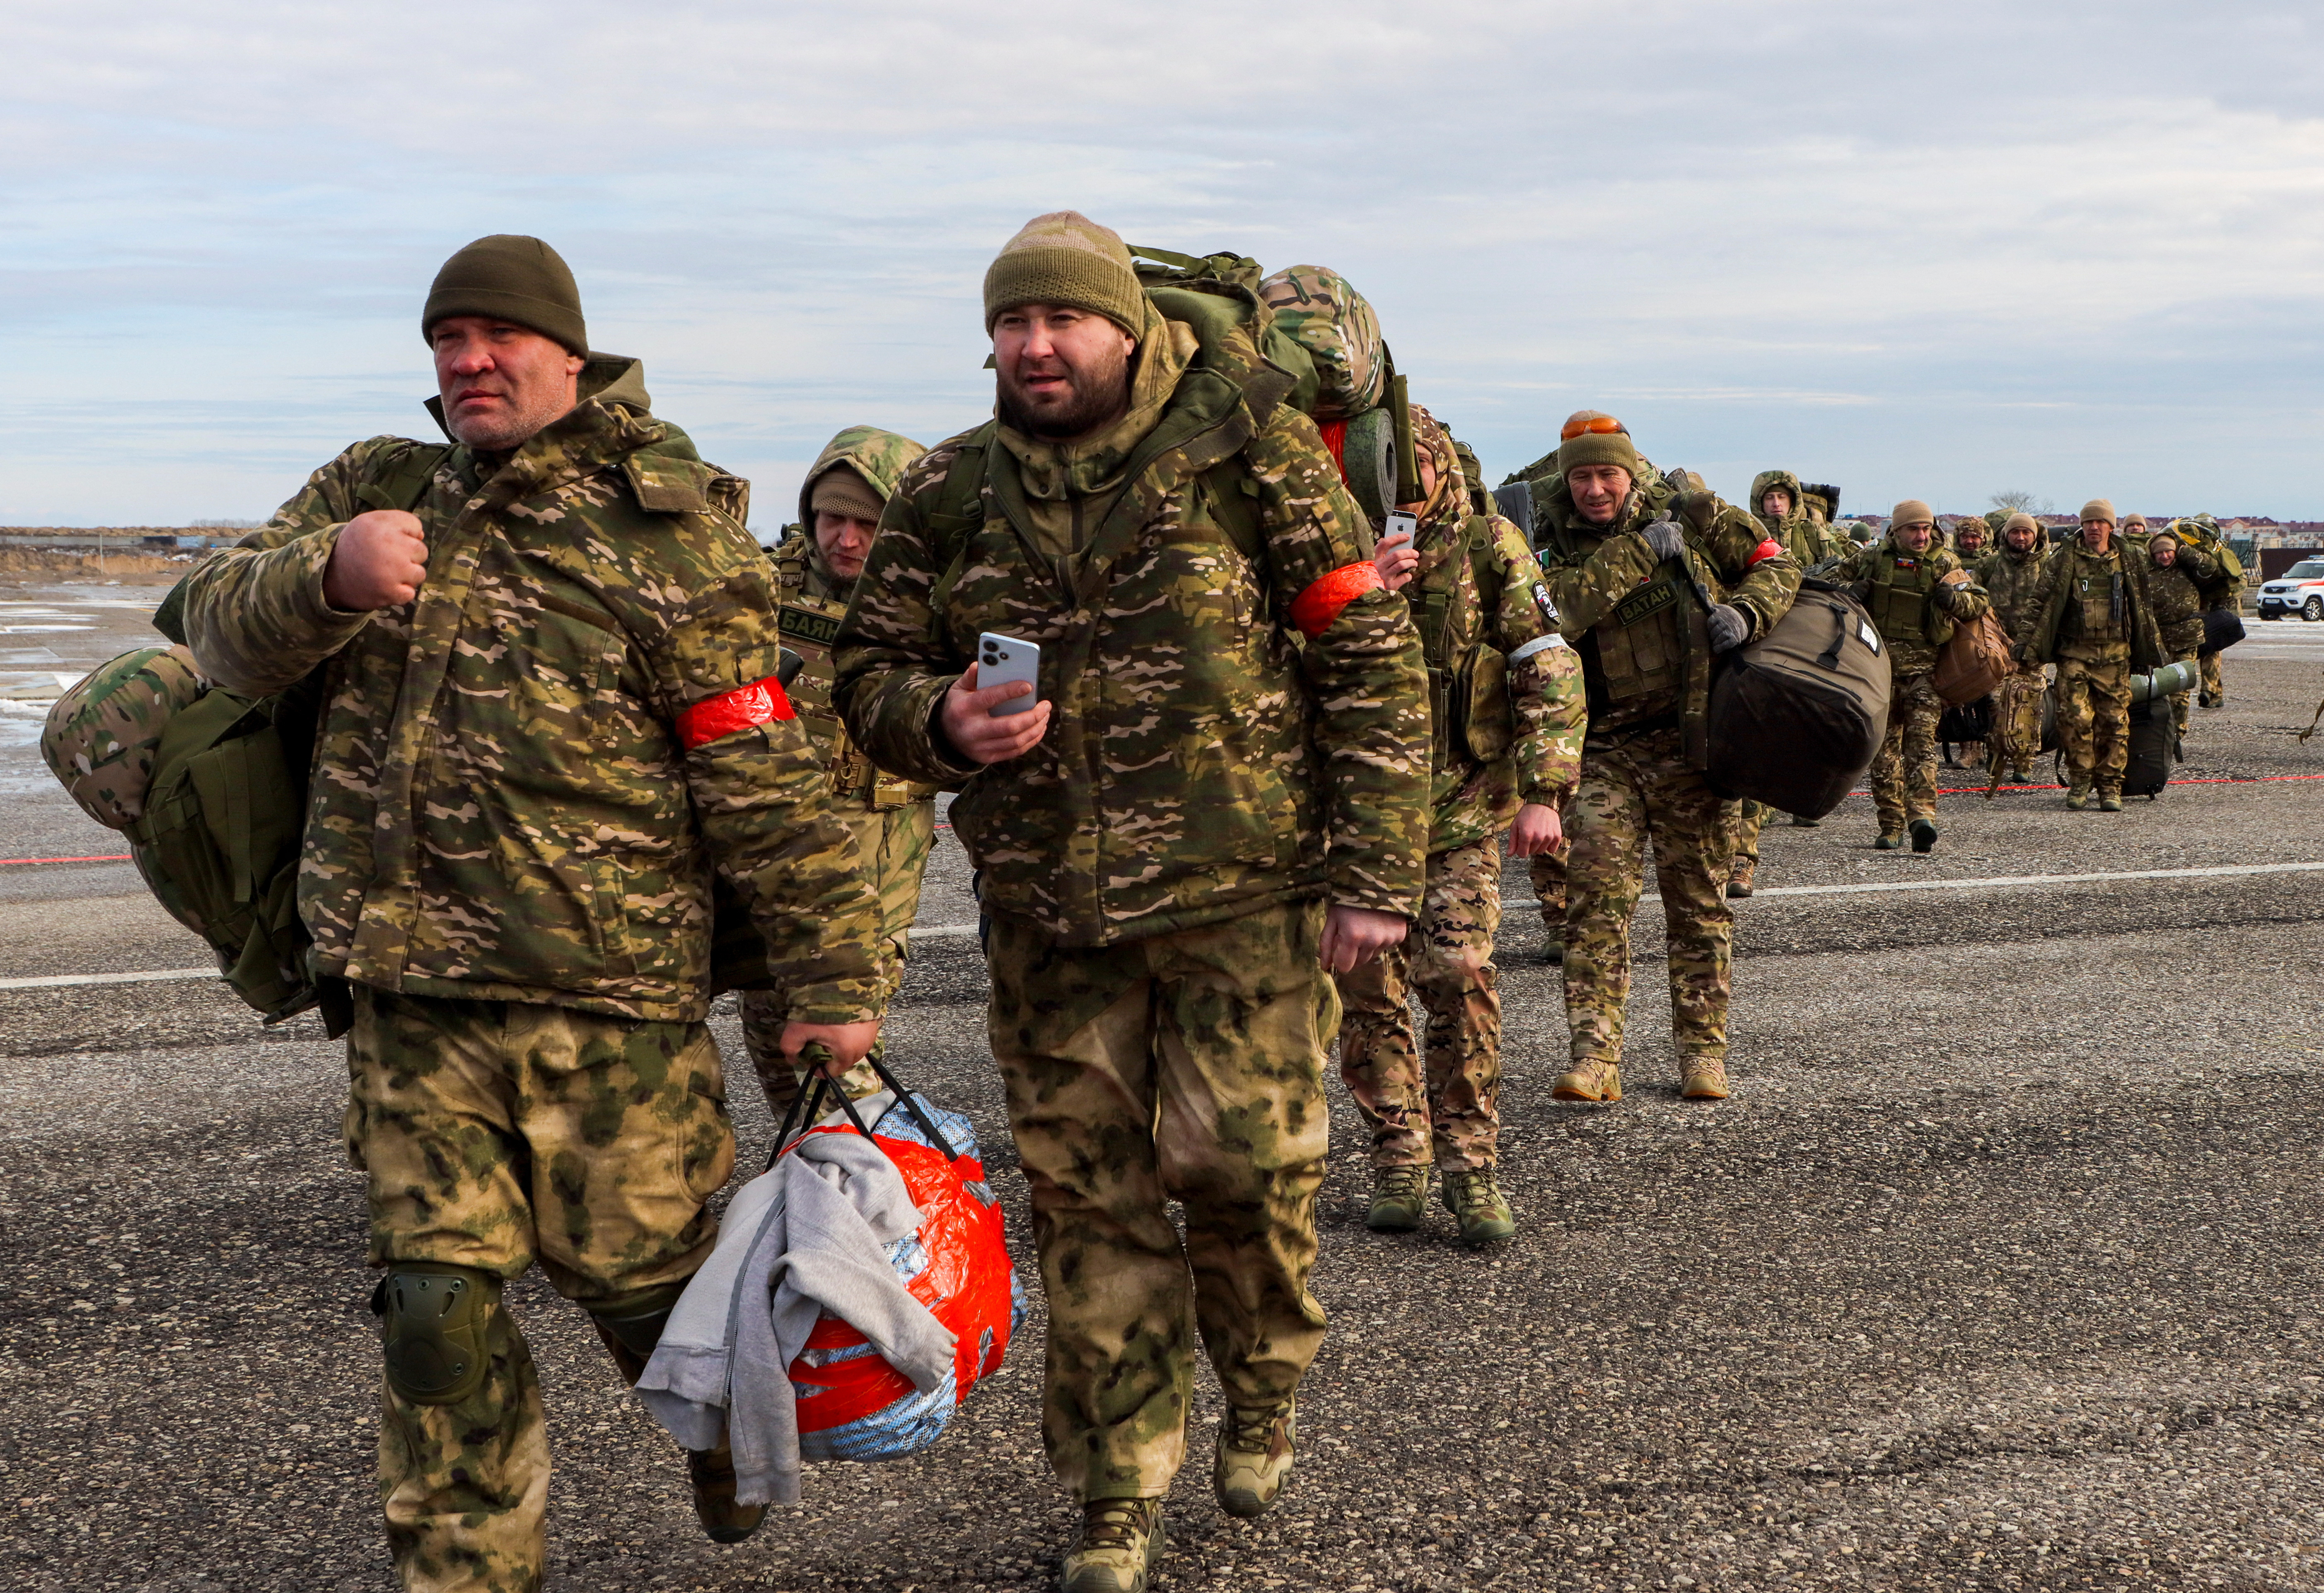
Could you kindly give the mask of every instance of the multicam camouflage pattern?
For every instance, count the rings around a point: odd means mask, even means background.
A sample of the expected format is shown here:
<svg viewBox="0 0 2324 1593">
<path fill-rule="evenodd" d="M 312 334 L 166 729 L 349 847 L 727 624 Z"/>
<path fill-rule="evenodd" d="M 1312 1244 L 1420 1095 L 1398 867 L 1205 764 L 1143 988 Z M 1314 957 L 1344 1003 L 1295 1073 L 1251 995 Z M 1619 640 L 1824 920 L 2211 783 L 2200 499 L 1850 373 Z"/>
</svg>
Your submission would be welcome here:
<svg viewBox="0 0 2324 1593">
<path fill-rule="evenodd" d="M 709 1253 L 717 1228 L 705 1203 L 732 1173 L 735 1153 L 717 1046 L 702 1023 L 638 1022 L 549 1005 L 438 999 L 358 989 L 349 1046 L 350 1093 L 345 1128 L 350 1157 L 367 1177 L 373 1266 L 419 1260 L 465 1266 L 509 1280 L 537 1260 L 557 1291 L 587 1308 L 613 1312 L 691 1276 Z M 527 1593 L 540 1586 L 549 1461 L 538 1380 L 524 1340 L 503 1304 L 493 1303 L 488 1325 L 489 1371 L 477 1391 L 454 1405 L 415 1405 L 383 1385 L 378 1480 L 392 1552 L 405 1588 Z"/>
<path fill-rule="evenodd" d="M 1508 669 L 1506 690 L 1515 732 L 1509 754 L 1488 762 L 1476 759 L 1468 745 L 1454 746 L 1443 725 L 1432 738 L 1431 857 L 1507 829 L 1522 802 L 1555 806 L 1571 791 L 1577 771 L 1587 713 L 1580 663 L 1557 630 L 1559 620 L 1541 570 L 1515 525 L 1498 515 L 1473 517 L 1467 512 L 1467 480 L 1448 432 L 1420 405 L 1411 407 L 1415 438 L 1432 458 L 1438 484 L 1414 540 L 1420 559 L 1403 594 L 1415 616 L 1434 694 L 1455 684 L 1462 665 L 1488 649 L 1505 657 L 1538 643 L 1547 643 Z"/>
<path fill-rule="evenodd" d="M 1500 1007 L 1492 957 L 1500 913 L 1500 858 L 1495 838 L 1489 836 L 1431 855 L 1421 920 L 1405 940 L 1357 970 L 1335 977 L 1343 1011 L 1339 1035 L 1341 1077 L 1372 1134 L 1371 1164 L 1376 1169 L 1428 1165 L 1451 1173 L 1493 1166 L 1498 1156 Z M 1427 1016 L 1425 1071 L 1415 1053 L 1410 1001 L 1416 990 Z"/>
<path fill-rule="evenodd" d="M 877 946 L 883 1005 L 891 1002 L 903 980 L 909 950 L 909 931 L 918 909 L 926 865 L 936 835 L 933 803 L 923 801 L 901 807 L 841 807 L 841 816 L 853 833 L 863 866 L 879 898 L 880 936 Z M 744 990 L 739 1001 L 746 1049 L 777 1117 L 788 1110 L 802 1082 L 781 1054 L 779 1044 L 788 1002 L 782 991 Z M 858 1099 L 884 1088 L 869 1064 L 860 1064 L 842 1079 L 851 1096 Z"/>
<path fill-rule="evenodd" d="M 340 614 L 322 602 L 321 580 L 342 526 L 366 507 L 358 492 L 418 444 L 386 437 L 356 445 L 324 468 L 260 530 L 187 578 L 188 642 L 205 674 L 230 690 L 263 696 L 327 666 L 300 900 L 318 971 L 407 994 L 558 1003 L 642 1020 L 694 1021 L 707 1014 L 713 862 L 739 889 L 778 958 L 793 971 L 795 1017 L 842 1023 L 877 1012 L 872 898 L 799 723 L 776 720 L 687 750 L 671 726 L 688 706 L 774 676 L 779 659 L 776 607 L 766 560 L 740 523 L 745 486 L 700 461 L 681 432 L 652 418 L 636 364 L 600 357 L 585 372 L 582 403 L 504 459 L 450 449 L 415 509 L 429 539 L 429 576 L 415 603 L 371 614 Z"/>
<path fill-rule="evenodd" d="M 1731 804 L 1730 878 L 1750 879 L 1759 857 L 1760 839 L 1766 820 L 1775 810 L 1766 805 L 1746 799 Z"/>
<path fill-rule="evenodd" d="M 1903 834 L 1911 820 L 1936 818 L 1938 760 L 1936 736 L 1944 704 L 1934 690 L 1932 671 L 1924 668 L 1906 672 L 1897 668 L 1894 650 L 1891 654 L 1891 704 L 1886 733 L 1870 768 L 1870 780 L 1881 834 Z"/>
<path fill-rule="evenodd" d="M 189 649 L 176 647 L 135 649 L 106 663 L 60 695 L 47 714 L 41 743 L 44 762 L 81 810 L 97 822 L 116 831 L 126 830 L 141 818 L 162 732 L 176 713 L 192 704 L 205 689 Z"/>
<path fill-rule="evenodd" d="M 2204 705 L 2218 705 L 2225 703 L 2225 691 L 2220 662 L 2222 655 L 2219 651 L 2201 655 L 2200 662 L 2200 695 Z"/>
<path fill-rule="evenodd" d="M 2181 548 L 2170 567 L 2153 565 L 2150 555 L 2145 582 L 2162 645 L 2175 659 L 2193 656 L 2200 650 L 2204 636 L 2203 615 L 2208 606 L 2199 588 L 2210 573 L 2209 560 L 2198 549 Z"/>
<path fill-rule="evenodd" d="M 1748 509 L 1772 538 L 1805 569 L 1849 551 L 1847 539 L 1812 514 L 1810 501 L 1798 476 L 1789 470 L 1775 469 L 1762 472 L 1753 480 Z M 1765 494 L 1773 487 L 1782 487 L 1791 495 L 1792 508 L 1781 517 L 1769 517 L 1764 511 Z"/>
<path fill-rule="evenodd" d="M 2035 657 L 2047 663 L 2076 658 L 2092 662 L 2126 662 L 2133 671 L 2144 671 L 2169 659 L 2156 626 L 2149 580 L 2153 566 L 2144 549 L 2127 550 L 2117 538 L 2104 555 L 2089 552 L 2077 538 L 2059 547 L 2047 559 L 2036 594 L 2029 643 Z M 2118 619 L 2112 612 L 2111 589 L 2116 576 L 2120 576 L 2124 604 Z"/>
<path fill-rule="evenodd" d="M 2060 659 L 2057 678 L 2057 726 L 2069 786 L 2080 789 L 2094 787 L 2100 796 L 2118 795 L 2126 774 L 2129 754 L 2130 667 L 2126 647 L 2099 657 L 2068 656 Z"/>
<path fill-rule="evenodd" d="M 1963 583 L 1950 583 L 1947 577 L 1964 571 L 1960 558 L 1938 539 L 1918 554 L 1904 548 L 1890 536 L 1871 546 L 1856 548 L 1832 568 L 1828 577 L 1839 584 L 1854 585 L 1887 645 L 1892 677 L 1898 680 L 1933 670 L 1939 648 L 1950 637 L 1954 622 L 1972 620 L 1987 611 L 1991 600 L 1972 576 Z"/>
<path fill-rule="evenodd" d="M 1328 1152 L 1328 1111 L 1321 1082 L 1324 1049 L 1340 1021 L 1337 998 L 1319 962 L 1320 903 L 1270 905 L 1222 922 L 1089 950 L 1007 916 L 991 922 L 989 1033 L 1026 1179 L 1048 1312 L 1043 1432 L 1049 1459 L 1074 1497 L 1160 1497 L 1184 1460 L 1197 1331 L 1231 1407 L 1263 1409 L 1290 1399 L 1323 1340 L 1324 1314 L 1306 1286 L 1317 1249 L 1314 1209 Z M 1169 1208 L 1183 1202 L 1184 1244 Z"/>
<path fill-rule="evenodd" d="M 2042 753 L 2043 700 L 2048 686 L 2045 666 L 2020 662 L 2011 675 L 2005 678 L 1993 695 L 1995 734 L 1994 759 L 2000 769 L 2032 772 Z"/>
<path fill-rule="evenodd" d="M 1320 633 L 1300 646 L 1289 613 L 1293 602 L 1330 572 L 1369 561 L 1361 522 L 1311 420 L 1278 402 L 1286 385 L 1239 327 L 1201 344 L 1087 546 L 1053 559 L 1039 557 L 1017 460 L 989 424 L 943 443 L 910 468 L 889 508 L 838 642 L 835 699 L 851 734 L 890 773 L 960 790 L 949 816 L 981 875 L 983 905 L 1078 946 L 1103 945 L 1221 921 L 1268 905 L 1312 897 L 1413 916 L 1427 847 L 1428 720 L 1420 645 L 1401 598 L 1377 589 L 1352 599 Z M 971 661 L 982 631 L 1015 635 L 1042 647 L 1041 696 L 1055 705 L 1044 742 L 1020 759 L 985 769 L 958 760 L 931 730 L 940 697 Z"/>
<path fill-rule="evenodd" d="M 1987 591 L 1994 612 L 2015 644 L 2024 648 L 2032 643 L 2039 614 L 2037 602 L 2046 550 L 2039 539 L 2022 554 L 2005 544 L 1978 561 L 1974 569 L 1976 583 Z"/>
<path fill-rule="evenodd" d="M 1550 852 L 1536 854 L 1528 862 L 1528 875 L 1546 929 L 1554 936 L 1562 936 L 1565 920 L 1566 864 L 1571 840 L 1562 839 L 1558 846 Z M 1571 797 L 1560 807 L 1562 826 L 1571 806 Z"/>
<path fill-rule="evenodd" d="M 1567 865 L 1564 990 L 1573 1064 L 1621 1063 L 1631 968 L 1630 930 L 1651 849 L 1665 919 L 1674 1043 L 1682 1063 L 1690 1055 L 1724 1060 L 1729 1005 L 1732 914 L 1724 894 L 1731 839 L 1726 807 L 1687 758 L 1678 730 L 1644 732 L 1601 749 L 1594 741 L 1585 749 L 1579 787 L 1568 810 L 1571 846 Z"/>
<path fill-rule="evenodd" d="M 1378 407 L 1385 399 L 1388 371 L 1387 351 L 1374 309 L 1352 285 L 1327 267 L 1296 265 L 1269 275 L 1258 285 L 1258 295 L 1273 311 L 1274 324 L 1311 355 L 1321 382 L 1314 414 L 1318 421 L 1342 419 Z"/>
</svg>

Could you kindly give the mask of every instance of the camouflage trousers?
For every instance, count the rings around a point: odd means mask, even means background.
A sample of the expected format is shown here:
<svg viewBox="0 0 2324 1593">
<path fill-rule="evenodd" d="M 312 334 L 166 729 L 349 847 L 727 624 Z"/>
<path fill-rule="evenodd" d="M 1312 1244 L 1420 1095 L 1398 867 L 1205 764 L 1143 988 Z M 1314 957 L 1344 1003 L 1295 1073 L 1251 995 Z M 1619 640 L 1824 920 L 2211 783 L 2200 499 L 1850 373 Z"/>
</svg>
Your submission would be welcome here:
<svg viewBox="0 0 2324 1593">
<path fill-rule="evenodd" d="M 997 915 L 989 925 L 990 1043 L 1006 1089 L 1048 1306 L 1042 1431 L 1049 1461 L 1077 1499 L 1162 1496 L 1184 1459 L 1197 1332 L 1231 1405 L 1255 1409 L 1289 1399 L 1323 1342 L 1324 1314 L 1306 1286 L 1317 1248 L 1314 1209 L 1329 1146 L 1322 1064 L 1339 1020 L 1338 998 L 1317 957 L 1323 908 L 1312 903 L 1269 906 L 1225 922 L 1098 948 L 1063 947 L 1045 931 Z M 1184 1243 L 1169 1207 L 1183 1207 Z"/>
<path fill-rule="evenodd" d="M 2171 694 L 2175 726 L 2183 737 L 2190 723 L 2194 693 L 2191 688 Z M 2172 661 L 2175 663 L 2198 662 L 2198 651 L 2192 648 L 2185 650 L 2173 650 Z"/>
<path fill-rule="evenodd" d="M 2126 772 L 2129 754 L 2129 666 L 2126 648 L 2117 645 L 2097 659 L 2071 657 L 2061 658 L 2058 674 L 2058 729 L 2070 785 L 2077 788 L 2095 787 L 2100 795 L 2118 794 Z"/>
<path fill-rule="evenodd" d="M 2224 684 L 2219 653 L 2214 652 L 2202 658 L 2200 666 L 2200 692 L 2202 698 L 2211 704 L 2224 704 L 2225 699 Z"/>
<path fill-rule="evenodd" d="M 1943 705 L 1934 691 L 1932 669 L 1893 674 L 1889 723 L 1882 746 L 1871 766 L 1870 776 L 1880 832 L 1885 834 L 1901 833 L 1912 819 L 1934 819 L 1936 813 L 1937 769 L 1936 733 Z"/>
<path fill-rule="evenodd" d="M 691 1276 L 712 1249 L 717 1225 L 704 1205 L 730 1175 L 735 1154 L 718 1052 L 706 1025 L 633 1021 L 548 1006 L 400 996 L 357 987 L 345 1130 L 351 1161 L 368 1176 L 371 1266 L 421 1261 L 460 1265 L 512 1279 L 537 1259 L 555 1289 L 587 1309 L 617 1312 Z M 488 1371 L 481 1388 L 454 1405 L 415 1405 L 383 1384 L 377 1474 L 390 1546 L 403 1588 L 420 1593 L 529 1593 L 540 1586 L 549 1462 L 543 1406 L 530 1350 L 508 1311 L 495 1302 L 487 1324 Z"/>
<path fill-rule="evenodd" d="M 1996 689 L 1993 698 L 1997 762 L 2005 767 L 2031 771 L 2038 762 L 2042 752 L 2043 702 L 2047 685 L 2044 666 L 2020 664 Z"/>
<path fill-rule="evenodd" d="M 1500 1006 L 1491 957 L 1500 914 L 1500 861 L 1496 836 L 1430 856 L 1420 922 L 1406 940 L 1353 971 L 1335 976 L 1344 1014 L 1339 1030 L 1341 1076 L 1372 1134 L 1371 1163 L 1375 1168 L 1425 1166 L 1431 1161 L 1446 1173 L 1494 1165 L 1499 1124 Z M 1416 989 L 1426 1014 L 1425 1073 L 1416 1055 L 1409 999 Z"/>
<path fill-rule="evenodd" d="M 1570 850 L 1570 842 L 1563 837 L 1554 850 L 1536 855 L 1528 861 L 1528 874 L 1545 926 L 1552 935 L 1562 935 L 1565 916 L 1567 860 Z M 1561 824 L 1564 823 L 1572 804 L 1570 800 L 1560 808 Z"/>
<path fill-rule="evenodd" d="M 1570 843 L 1563 983 L 1572 1061 L 1620 1063 L 1631 971 L 1630 927 L 1642 892 L 1649 843 L 1665 916 L 1674 1043 L 1681 1055 L 1724 1060 L 1730 990 L 1731 910 L 1725 896 L 1732 839 L 1725 805 L 1687 760 L 1676 729 L 1642 733 L 1602 750 L 1584 746 L 1578 787 L 1567 808 Z"/>
<path fill-rule="evenodd" d="M 853 833 L 861 857 L 872 873 L 881 911 L 881 933 L 878 947 L 882 998 L 891 999 L 902 982 L 908 954 L 909 929 L 918 913 L 926 868 L 934 840 L 934 801 L 923 801 L 881 810 L 841 805 L 836 809 Z M 799 1093 L 803 1078 L 782 1059 L 779 1042 L 788 1004 L 779 990 L 747 990 L 741 994 L 740 1004 L 745 1048 L 779 1125 Z M 841 1080 L 852 1098 L 861 1099 L 882 1088 L 869 1065 L 859 1064 Z"/>
<path fill-rule="evenodd" d="M 1756 866 L 1759 854 L 1761 834 L 1766 818 L 1775 811 L 1769 806 L 1743 798 L 1729 805 L 1731 833 L 1729 855 L 1736 870 L 1747 863 Z"/>
</svg>

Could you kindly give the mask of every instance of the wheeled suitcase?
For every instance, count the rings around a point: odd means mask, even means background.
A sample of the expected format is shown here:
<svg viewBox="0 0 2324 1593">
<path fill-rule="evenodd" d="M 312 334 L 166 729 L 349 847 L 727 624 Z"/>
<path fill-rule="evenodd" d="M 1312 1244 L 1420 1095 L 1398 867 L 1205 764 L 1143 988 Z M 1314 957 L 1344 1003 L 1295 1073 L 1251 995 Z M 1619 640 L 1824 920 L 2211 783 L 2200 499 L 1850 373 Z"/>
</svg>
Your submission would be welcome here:
<svg viewBox="0 0 2324 1593">
<path fill-rule="evenodd" d="M 1831 813 L 1866 772 L 1886 734 L 1891 676 L 1885 644 L 1865 610 L 1840 586 L 1810 576 L 1789 612 L 1765 635 L 1724 656 L 1714 677 L 1709 704 L 1707 777 L 1721 796 L 1756 800 L 1792 815 L 1816 818 Z"/>
<path fill-rule="evenodd" d="M 2129 753 L 2123 787 L 2125 796 L 2155 797 L 2168 785 L 2174 765 L 2183 759 L 2170 698 L 2166 697 L 2133 704 L 2129 709 Z"/>
</svg>

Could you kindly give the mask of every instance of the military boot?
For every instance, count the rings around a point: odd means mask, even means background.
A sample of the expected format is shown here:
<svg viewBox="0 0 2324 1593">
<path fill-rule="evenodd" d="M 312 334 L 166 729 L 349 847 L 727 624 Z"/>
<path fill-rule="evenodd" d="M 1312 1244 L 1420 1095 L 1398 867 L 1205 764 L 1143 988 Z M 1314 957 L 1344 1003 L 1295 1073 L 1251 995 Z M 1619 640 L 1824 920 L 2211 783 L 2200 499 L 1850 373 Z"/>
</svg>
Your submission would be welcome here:
<svg viewBox="0 0 2324 1593">
<path fill-rule="evenodd" d="M 1457 1217 L 1462 1241 L 1474 1248 L 1513 1238 L 1516 1229 L 1512 1211 L 1497 1186 L 1494 1172 L 1490 1167 L 1445 1174 L 1440 1196 L 1447 1208 Z"/>
<path fill-rule="evenodd" d="M 694 1506 L 699 1524 L 713 1541 L 725 1545 L 747 1540 L 759 1529 L 767 1512 L 765 1505 L 743 1506 L 735 1499 L 737 1482 L 730 1447 L 706 1451 L 687 1450 L 688 1471 L 694 1496 Z"/>
<path fill-rule="evenodd" d="M 1938 838 L 1938 831 L 1933 822 L 1926 819 L 1915 819 L 1909 824 L 1912 848 L 1915 853 L 1925 853 L 1932 851 Z"/>
<path fill-rule="evenodd" d="M 1794 827 L 1819 827 L 1821 821 L 1818 818 L 1793 814 L 1790 817 L 1790 824 Z"/>
<path fill-rule="evenodd" d="M 1877 850 L 1888 851 L 1902 850 L 1905 844 L 1904 835 L 1900 832 L 1883 831 L 1874 843 Z"/>
<path fill-rule="evenodd" d="M 1572 1070 L 1558 1076 L 1553 1083 L 1553 1100 L 1613 1102 L 1621 1099 L 1618 1063 L 1610 1060 L 1592 1059 L 1577 1064 Z"/>
<path fill-rule="evenodd" d="M 2064 804 L 2069 809 L 2079 811 L 2088 809 L 2091 800 L 2091 787 L 2088 783 L 2077 781 L 2070 786 Z"/>
<path fill-rule="evenodd" d="M 1726 1100 L 1729 1094 L 1723 1059 L 1691 1055 L 1683 1059 L 1681 1070 L 1681 1094 L 1683 1099 L 1702 1100 Z"/>
<path fill-rule="evenodd" d="M 1058 1585 L 1063 1593 L 1145 1593 L 1149 1568 L 1162 1555 L 1165 1541 L 1160 1499 L 1097 1499 L 1084 1504 L 1081 1537 L 1061 1563 Z"/>
<path fill-rule="evenodd" d="M 1372 1199 L 1366 1218 L 1367 1228 L 1378 1232 L 1410 1232 L 1417 1229 L 1424 1218 L 1429 1171 L 1425 1165 L 1374 1169 Z"/>
<path fill-rule="evenodd" d="M 2098 806 L 2100 812 L 2117 813 L 2124 811 L 2124 801 L 2119 792 L 2113 790 L 2099 790 L 2098 796 Z"/>
<path fill-rule="evenodd" d="M 1756 859 L 1738 859 L 1732 866 L 1730 876 L 1726 887 L 1726 896 L 1730 898 L 1747 898 L 1752 896 L 1756 871 Z"/>
<path fill-rule="evenodd" d="M 1230 1407 L 1220 1425 L 1213 1488 L 1222 1507 L 1231 1515 L 1250 1519 L 1266 1512 L 1279 1495 L 1292 1470 L 1296 1439 L 1296 1398 L 1273 1406 L 1247 1410 Z"/>
</svg>

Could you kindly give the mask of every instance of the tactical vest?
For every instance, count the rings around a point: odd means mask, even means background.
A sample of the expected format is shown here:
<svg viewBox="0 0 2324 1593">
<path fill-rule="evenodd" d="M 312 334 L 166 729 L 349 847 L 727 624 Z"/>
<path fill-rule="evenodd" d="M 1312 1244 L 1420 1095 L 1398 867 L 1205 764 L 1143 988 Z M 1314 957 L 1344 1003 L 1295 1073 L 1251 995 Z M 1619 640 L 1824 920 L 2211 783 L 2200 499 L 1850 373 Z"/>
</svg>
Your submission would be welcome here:
<svg viewBox="0 0 2324 1593">
<path fill-rule="evenodd" d="M 808 591 L 808 555 L 812 533 L 800 527 L 790 527 L 773 555 L 782 641 L 798 654 L 804 661 L 788 691 L 791 702 L 814 746 L 825 755 L 833 797 L 843 804 L 877 810 L 897 809 L 934 796 L 937 787 L 902 781 L 881 771 L 853 741 L 836 715 L 832 698 L 835 677 L 832 651 L 847 604 Z"/>
<path fill-rule="evenodd" d="M 1883 548 L 1875 557 L 1868 607 L 1877 628 L 1890 641 L 1922 641 L 1941 647 L 1951 639 L 1954 626 L 1935 606 L 1932 594 L 1939 581 L 1935 548 L 1916 556 L 1891 545 Z"/>
<path fill-rule="evenodd" d="M 2113 567 L 2092 570 L 2080 553 L 2073 553 L 2074 573 L 2061 630 L 2062 639 L 2101 643 L 2126 642 L 2129 636 L 2126 610 L 2126 579 L 2117 552 Z"/>
<path fill-rule="evenodd" d="M 1490 763 L 1506 755 L 1514 739 L 1514 714 L 1507 687 L 1507 659 L 1481 636 L 1483 561 L 1491 534 L 1489 517 L 1471 514 L 1448 530 L 1449 553 L 1423 580 L 1411 597 L 1429 677 L 1432 715 L 1432 767 L 1438 770 L 1470 763 Z"/>
<path fill-rule="evenodd" d="M 1663 692 L 1682 693 L 1687 684 L 1690 650 L 1708 651 L 1708 638 L 1701 607 L 1665 564 L 1650 581 L 1627 594 L 1604 619 L 1574 641 L 1583 667 L 1589 709 L 1593 720 L 1620 704 Z M 1655 478 L 1639 482 L 1629 502 L 1602 531 L 1579 524 L 1569 529 L 1552 520 L 1545 528 L 1543 550 L 1560 566 L 1582 562 L 1605 540 L 1627 529 L 1664 516 L 1674 496 L 1667 482 Z"/>
</svg>

